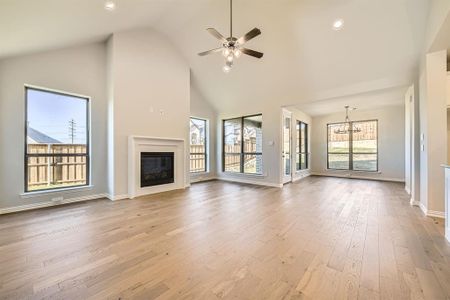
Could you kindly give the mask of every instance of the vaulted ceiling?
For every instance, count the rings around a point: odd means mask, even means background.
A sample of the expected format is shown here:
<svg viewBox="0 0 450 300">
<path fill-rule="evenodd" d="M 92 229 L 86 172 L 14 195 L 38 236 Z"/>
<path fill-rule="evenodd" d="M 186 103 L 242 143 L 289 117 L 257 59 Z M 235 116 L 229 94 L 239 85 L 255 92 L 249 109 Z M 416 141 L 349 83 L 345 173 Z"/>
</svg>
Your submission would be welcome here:
<svg viewBox="0 0 450 300">
<path fill-rule="evenodd" d="M 117 8 L 114 12 L 108 12 L 103 9 L 104 0 L 1 0 L 0 5 L 0 58 L 106 39 L 111 33 L 137 27 L 150 26 L 167 35 L 190 64 L 194 83 L 204 96 L 218 110 L 232 110 L 239 106 L 272 105 L 295 105 L 328 99 L 356 97 L 361 101 L 369 94 L 368 101 L 373 101 L 374 93 L 390 91 L 397 96 L 410 83 L 417 70 L 419 56 L 423 48 L 429 0 L 234 0 L 234 31 L 239 37 L 254 27 L 262 29 L 262 35 L 248 43 L 249 48 L 265 52 L 262 61 L 246 56 L 237 61 L 232 72 L 228 74 L 221 72 L 224 60 L 220 55 L 197 57 L 198 52 L 218 47 L 219 43 L 204 30 L 209 27 L 214 27 L 224 34 L 228 35 L 228 0 L 116 0 Z M 331 29 L 333 21 L 340 18 L 344 19 L 344 28 L 338 32 Z"/>
</svg>

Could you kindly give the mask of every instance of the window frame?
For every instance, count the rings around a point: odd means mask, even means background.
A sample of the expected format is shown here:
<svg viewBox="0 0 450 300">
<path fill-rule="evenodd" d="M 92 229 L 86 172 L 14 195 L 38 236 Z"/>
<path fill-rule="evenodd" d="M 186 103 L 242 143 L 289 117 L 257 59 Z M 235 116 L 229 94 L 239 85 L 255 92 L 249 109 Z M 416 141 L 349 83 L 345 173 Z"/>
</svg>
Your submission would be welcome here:
<svg viewBox="0 0 450 300">
<path fill-rule="evenodd" d="M 91 106 L 91 97 L 73 93 L 30 85 L 24 85 L 25 98 L 24 135 L 24 193 L 26 194 L 31 193 L 64 190 L 76 188 L 86 187 L 91 185 L 91 120 L 90 116 Z M 52 94 L 65 96 L 74 97 L 86 100 L 86 153 L 75 153 L 67 154 L 55 153 L 51 154 L 41 153 L 36 153 L 32 154 L 28 153 L 28 91 L 30 90 L 39 91 Z M 82 184 L 67 186 L 34 190 L 29 191 L 28 184 L 28 157 L 46 157 L 50 158 L 63 157 L 86 157 L 86 183 Z"/>
<path fill-rule="evenodd" d="M 191 171 L 189 166 L 189 173 L 192 174 L 196 174 L 207 173 L 209 169 L 208 159 L 209 159 L 208 153 L 209 149 L 208 145 L 209 123 L 207 119 L 196 117 L 190 116 L 189 120 L 193 119 L 205 122 L 205 138 L 204 153 L 191 153 L 189 150 L 189 164 L 191 160 L 191 155 L 195 154 L 196 155 L 204 155 L 205 169 L 202 171 Z M 189 131 L 189 146 L 191 146 L 191 134 Z"/>
<path fill-rule="evenodd" d="M 296 154 L 299 164 L 296 164 L 296 171 L 301 171 L 308 170 L 309 168 L 309 138 L 309 124 L 303 121 L 297 120 L 296 121 L 296 126 L 298 126 L 298 129 L 296 128 L 298 131 L 298 140 L 297 140 L 299 152 L 296 152 Z M 302 124 L 306 125 L 305 126 L 305 151 L 307 152 L 302 152 L 301 149 L 302 132 L 301 127 Z M 302 158 L 301 160 L 302 155 L 305 155 L 305 168 L 302 168 Z"/>
<path fill-rule="evenodd" d="M 327 170 L 341 171 L 364 172 L 375 173 L 379 172 L 379 137 L 378 133 L 379 133 L 378 119 L 368 119 L 366 120 L 350 121 L 350 128 L 353 128 L 353 124 L 356 123 L 375 122 L 377 130 L 376 143 L 377 144 L 376 153 L 372 153 L 354 152 L 353 149 L 353 132 L 349 133 L 349 153 L 343 153 L 329 152 L 329 144 L 330 142 L 328 137 L 329 127 L 331 125 L 344 124 L 347 122 L 341 122 L 327 123 L 326 137 L 327 143 Z M 359 155 L 364 154 L 372 154 L 372 155 L 376 154 L 376 170 L 354 170 L 353 165 L 353 154 Z M 349 158 L 349 165 L 348 169 L 344 169 L 330 168 L 330 164 L 329 157 L 330 154 L 348 154 Z"/>
<path fill-rule="evenodd" d="M 249 175 L 260 176 L 264 173 L 262 170 L 261 174 L 257 173 L 249 173 L 245 172 L 244 163 L 244 159 L 246 155 L 252 155 L 259 156 L 263 157 L 263 152 L 244 152 L 244 134 L 243 130 L 244 126 L 244 119 L 259 116 L 263 117 L 263 113 L 256 113 L 258 114 L 246 115 L 239 117 L 235 117 L 224 119 L 222 121 L 222 170 L 224 173 L 237 174 L 244 174 Z M 225 157 L 227 153 L 225 153 L 225 121 L 235 120 L 240 119 L 241 132 L 240 151 L 239 153 L 229 153 L 240 156 L 240 172 L 226 171 L 225 161 Z M 262 122 L 261 124 L 261 130 L 262 128 Z M 264 166 L 261 167 L 264 169 Z"/>
</svg>

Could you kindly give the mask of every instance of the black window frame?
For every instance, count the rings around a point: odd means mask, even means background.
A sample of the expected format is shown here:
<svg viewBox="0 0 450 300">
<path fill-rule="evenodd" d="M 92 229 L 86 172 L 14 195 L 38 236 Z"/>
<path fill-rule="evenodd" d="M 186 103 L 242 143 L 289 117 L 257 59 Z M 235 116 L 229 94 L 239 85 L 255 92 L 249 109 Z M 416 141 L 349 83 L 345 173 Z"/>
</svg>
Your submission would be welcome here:
<svg viewBox="0 0 450 300">
<path fill-rule="evenodd" d="M 296 130 L 298 130 L 298 140 L 297 140 L 299 152 L 296 152 L 297 160 L 298 160 L 298 164 L 296 164 L 296 170 L 299 171 L 308 170 L 309 166 L 309 153 L 308 149 L 309 145 L 309 140 L 308 136 L 309 132 L 309 127 L 308 123 L 302 121 L 296 120 L 296 126 L 297 126 Z M 304 139 L 305 143 L 305 152 L 302 152 L 302 142 L 301 144 L 302 136 L 302 130 L 301 128 L 302 124 L 305 125 L 305 135 Z M 302 155 L 306 156 L 305 157 L 305 168 L 302 168 Z"/>
<path fill-rule="evenodd" d="M 91 141 L 90 128 L 90 109 L 91 99 L 90 97 L 72 93 L 54 90 L 47 88 L 25 85 L 24 89 L 25 95 L 25 107 L 24 111 L 25 113 L 24 122 L 25 120 L 24 129 L 24 192 L 27 193 L 40 192 L 64 190 L 83 187 L 91 185 L 91 149 L 90 145 Z M 72 153 L 68 154 L 60 153 L 28 153 L 28 91 L 30 90 L 38 91 L 52 94 L 59 95 L 82 99 L 86 100 L 86 153 Z M 86 157 L 86 183 L 84 184 L 65 186 L 43 189 L 34 190 L 30 191 L 28 185 L 28 157 L 46 157 L 50 158 L 67 157 Z"/>
<path fill-rule="evenodd" d="M 349 152 L 340 153 L 334 152 L 329 152 L 329 134 L 330 126 L 335 125 L 341 124 L 345 124 L 345 122 L 328 123 L 326 132 L 327 136 L 327 169 L 330 170 L 342 171 L 365 172 L 375 173 L 379 172 L 379 132 L 378 127 L 379 129 L 378 119 L 371 119 L 367 120 L 349 121 L 349 128 L 353 128 L 353 124 L 356 123 L 375 122 L 376 124 L 377 134 L 376 139 L 377 143 L 376 153 L 372 152 L 371 153 L 359 152 L 353 152 L 353 132 L 349 132 Z M 360 169 L 355 170 L 353 167 L 353 155 L 362 155 L 367 154 L 376 155 L 376 170 L 358 170 Z M 349 154 L 349 167 L 346 169 L 330 168 L 330 162 L 329 157 L 330 154 L 338 155 Z"/>
<path fill-rule="evenodd" d="M 257 114 L 247 115 L 239 117 L 228 118 L 222 120 L 222 171 L 225 173 L 238 174 L 259 175 L 263 175 L 263 170 L 259 173 L 251 173 L 245 172 L 244 162 L 246 155 L 252 155 L 259 156 L 263 157 L 263 152 L 244 152 L 244 136 L 243 138 L 244 130 L 243 132 L 244 124 L 244 120 L 247 118 L 260 116 L 263 117 L 262 112 Z M 225 151 L 225 122 L 231 120 L 240 120 L 241 135 L 240 148 L 240 153 L 230 153 L 228 154 L 240 155 L 240 172 L 226 171 L 225 161 L 225 157 L 227 153 Z M 261 129 L 262 127 L 262 121 L 261 123 Z"/>
<path fill-rule="evenodd" d="M 190 121 L 192 119 L 202 121 L 205 123 L 205 135 L 204 152 L 202 153 L 191 153 L 190 151 L 190 158 L 189 165 L 190 167 L 191 156 L 192 155 L 204 155 L 204 165 L 205 167 L 203 171 L 191 171 L 191 170 L 189 166 L 189 171 L 191 174 L 195 174 L 204 173 L 208 172 L 208 135 L 209 131 L 208 126 L 208 120 L 206 119 L 201 118 L 197 117 L 190 117 Z M 191 137 L 189 132 L 189 144 L 191 147 Z"/>
</svg>

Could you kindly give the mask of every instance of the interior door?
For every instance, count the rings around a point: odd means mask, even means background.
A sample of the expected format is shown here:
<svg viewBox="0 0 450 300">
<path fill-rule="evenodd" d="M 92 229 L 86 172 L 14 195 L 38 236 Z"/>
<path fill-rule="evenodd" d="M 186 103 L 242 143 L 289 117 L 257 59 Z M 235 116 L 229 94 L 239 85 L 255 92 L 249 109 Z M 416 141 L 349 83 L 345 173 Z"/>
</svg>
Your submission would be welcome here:
<svg viewBox="0 0 450 300">
<path fill-rule="evenodd" d="M 282 155 L 283 177 L 283 183 L 292 182 L 292 167 L 291 138 L 292 124 L 291 119 L 292 121 L 292 113 L 283 109 L 283 130 L 282 138 L 283 136 L 282 151 Z"/>
</svg>

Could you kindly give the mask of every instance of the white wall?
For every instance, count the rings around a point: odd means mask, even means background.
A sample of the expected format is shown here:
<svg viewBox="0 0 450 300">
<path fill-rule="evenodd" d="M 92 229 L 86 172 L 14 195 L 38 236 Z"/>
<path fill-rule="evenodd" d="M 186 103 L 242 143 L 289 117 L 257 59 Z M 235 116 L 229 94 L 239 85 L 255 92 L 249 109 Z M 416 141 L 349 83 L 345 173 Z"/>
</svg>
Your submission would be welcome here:
<svg viewBox="0 0 450 300">
<path fill-rule="evenodd" d="M 190 116 L 208 120 L 208 126 L 209 126 L 207 134 L 208 148 L 208 173 L 192 173 L 190 176 L 191 182 L 195 182 L 212 179 L 216 178 L 217 174 L 217 133 L 217 114 L 214 109 L 210 104 L 198 90 L 194 83 L 191 80 L 191 91 L 190 112 Z"/>
<path fill-rule="evenodd" d="M 218 112 L 217 129 L 217 174 L 218 178 L 226 180 L 245 182 L 280 187 L 281 185 L 281 111 L 281 107 L 272 104 L 268 105 L 261 103 L 261 105 L 251 107 L 242 102 L 242 106 L 226 111 Z M 259 114 L 262 113 L 263 122 L 262 126 L 263 138 L 263 176 L 256 175 L 233 173 L 223 172 L 222 161 L 222 120 L 249 115 Z"/>
<path fill-rule="evenodd" d="M 450 106 L 450 70 L 447 74 L 447 106 Z"/>
<path fill-rule="evenodd" d="M 405 189 L 411 196 L 410 203 L 416 206 L 419 202 L 420 194 L 420 147 L 419 134 L 420 130 L 419 113 L 418 83 L 416 83 L 410 86 L 405 94 Z"/>
<path fill-rule="evenodd" d="M 441 44 L 435 40 L 444 23 L 450 11 L 450 1 L 446 0 L 431 0 L 431 4 L 430 9 L 428 16 L 428 21 L 426 35 L 426 52 L 428 52 L 430 48 L 435 44 Z"/>
<path fill-rule="evenodd" d="M 89 45 L 7 59 L 0 62 L 0 166 L 0 209 L 3 208 L 42 204 L 50 201 L 52 197 L 62 196 L 66 199 L 84 197 L 88 198 L 97 195 L 104 195 L 107 189 L 106 170 L 106 155 L 107 149 L 106 134 L 107 130 L 106 97 L 106 50 L 104 42 Z M 24 192 L 24 117 L 25 111 L 24 84 L 28 84 L 85 95 L 92 97 L 91 104 L 91 114 L 92 156 L 92 182 L 93 188 L 81 191 L 61 192 L 26 198 L 22 198 L 20 194 Z"/>
<path fill-rule="evenodd" d="M 448 107 L 447 110 L 447 161 L 446 163 L 447 165 L 450 164 L 450 110 Z"/>
<path fill-rule="evenodd" d="M 353 111 L 350 116 L 352 121 L 378 119 L 378 137 L 379 173 L 365 172 L 358 172 L 327 170 L 327 124 L 338 122 L 342 122 L 345 118 L 345 113 L 341 113 L 323 116 L 313 117 L 312 138 L 311 143 L 312 161 L 312 173 L 315 174 L 357 177 L 370 178 L 384 180 L 389 180 L 404 181 L 405 169 L 405 145 L 404 141 L 405 125 L 405 121 L 404 106 L 391 106 L 375 110 L 363 111 Z"/>
<path fill-rule="evenodd" d="M 440 212 L 444 212 L 444 193 L 445 189 L 444 182 L 444 171 L 441 165 L 447 163 L 447 145 L 445 138 L 447 135 L 446 91 L 447 87 L 447 74 L 446 70 L 447 60 L 447 51 L 441 51 L 433 53 L 427 54 L 425 63 L 422 67 L 420 86 L 420 116 L 421 130 L 420 134 L 421 144 L 421 150 L 420 154 L 421 160 L 421 193 L 420 204 L 425 211 Z"/>
<path fill-rule="evenodd" d="M 414 106 L 413 99 L 414 87 L 409 87 L 405 95 L 405 189 L 410 195 L 413 183 L 413 176 L 412 172 L 413 164 L 412 160 L 413 152 L 413 125 L 412 123 L 414 119 L 413 113 L 414 111 Z"/>
<path fill-rule="evenodd" d="M 149 29 L 141 29 L 113 34 L 109 42 L 111 79 L 109 83 L 111 92 L 109 102 L 113 107 L 112 112 L 114 132 L 112 145 L 113 145 L 114 166 L 110 168 L 114 174 L 114 187 L 110 189 L 114 194 L 109 196 L 114 199 L 126 198 L 128 193 L 128 137 L 132 135 L 184 139 L 186 148 L 186 180 L 185 185 L 189 183 L 189 176 L 187 167 L 190 106 L 190 71 L 188 65 L 166 38 Z"/>
</svg>

